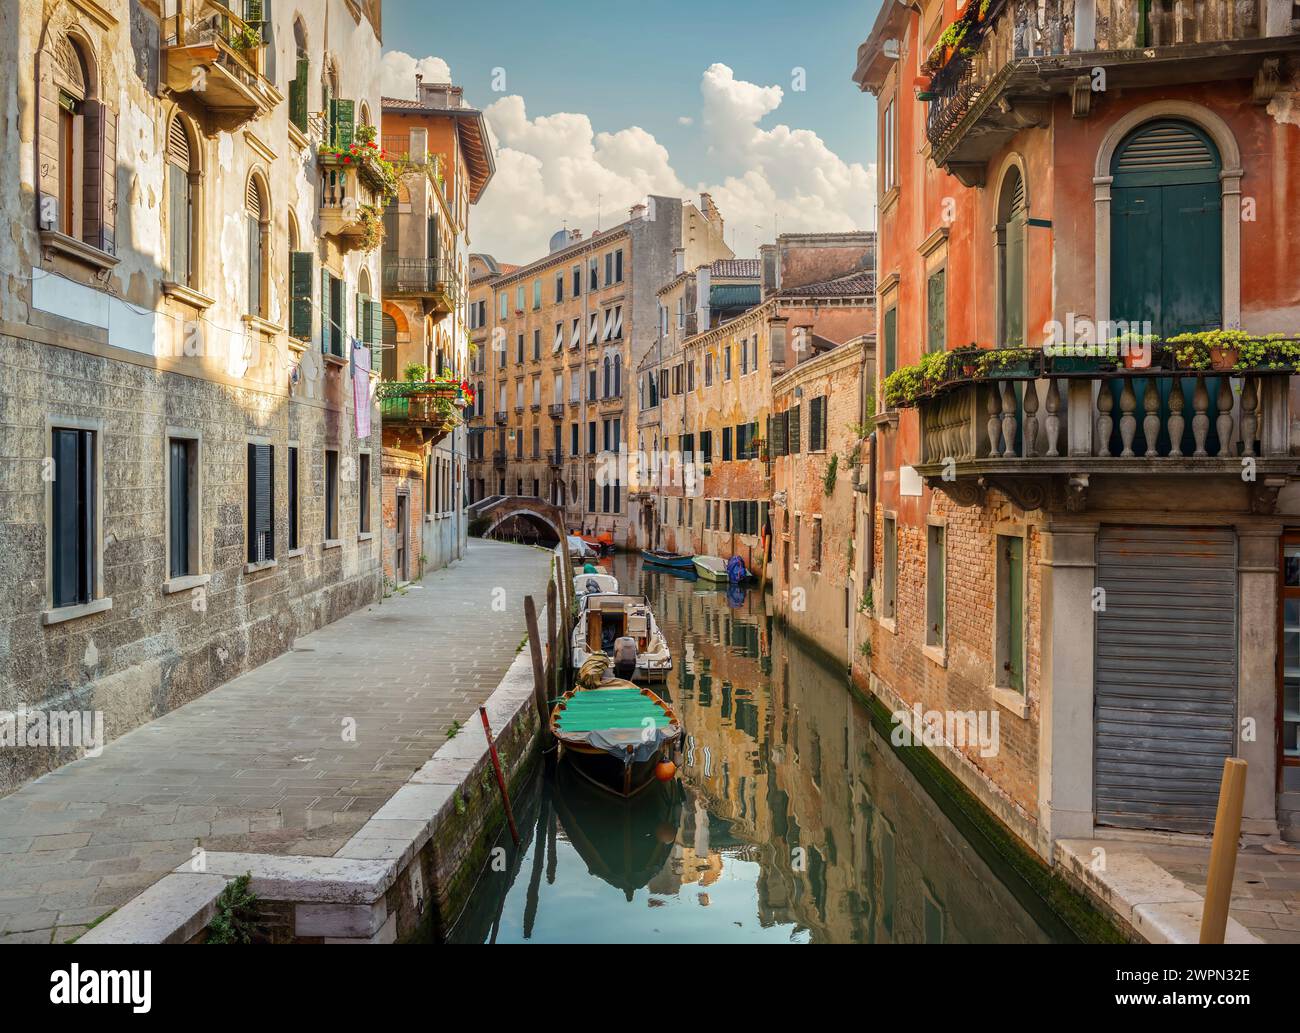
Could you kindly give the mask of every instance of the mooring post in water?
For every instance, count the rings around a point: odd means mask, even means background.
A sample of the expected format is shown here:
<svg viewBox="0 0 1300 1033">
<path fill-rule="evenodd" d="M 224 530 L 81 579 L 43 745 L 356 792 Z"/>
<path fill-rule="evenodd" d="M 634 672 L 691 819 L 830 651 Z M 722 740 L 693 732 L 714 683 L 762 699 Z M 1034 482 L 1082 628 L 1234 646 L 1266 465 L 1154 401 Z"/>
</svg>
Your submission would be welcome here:
<svg viewBox="0 0 1300 1033">
<path fill-rule="evenodd" d="M 519 845 L 520 839 L 513 815 L 507 787 L 501 766 L 498 753 L 489 721 L 486 705 L 480 705 L 479 710 L 486 736 L 492 761 L 511 833 L 515 846 Z"/>
<path fill-rule="evenodd" d="M 547 655 L 548 667 L 547 674 L 548 702 L 558 696 L 558 676 L 559 660 L 556 647 L 556 637 L 558 594 L 555 581 L 550 581 L 547 587 Z"/>
<path fill-rule="evenodd" d="M 544 743 L 549 739 L 548 723 L 549 719 L 548 699 L 545 681 L 541 641 L 535 603 L 531 595 L 524 598 L 525 613 L 534 679 L 535 698 L 541 726 L 541 736 Z"/>
<path fill-rule="evenodd" d="M 1214 828 L 1199 942 L 1203 944 L 1223 944 L 1225 937 L 1241 826 L 1248 762 L 1239 758 L 1225 758 L 1224 766 Z"/>
</svg>

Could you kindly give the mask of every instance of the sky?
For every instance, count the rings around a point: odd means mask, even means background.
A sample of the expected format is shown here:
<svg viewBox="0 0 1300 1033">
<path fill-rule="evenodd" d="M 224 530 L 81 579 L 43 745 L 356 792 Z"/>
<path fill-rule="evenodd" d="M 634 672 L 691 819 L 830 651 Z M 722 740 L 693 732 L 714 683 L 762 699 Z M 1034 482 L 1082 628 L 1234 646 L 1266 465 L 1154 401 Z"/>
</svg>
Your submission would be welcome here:
<svg viewBox="0 0 1300 1033">
<path fill-rule="evenodd" d="M 465 88 L 466 102 L 485 111 L 497 151 L 497 173 L 471 215 L 471 246 L 507 262 L 527 262 L 545 254 L 551 234 L 565 226 L 585 231 L 617 224 L 647 192 L 694 199 L 702 189 L 711 192 L 727 223 L 727 241 L 740 256 L 751 256 L 778 232 L 862 229 L 873 227 L 875 103 L 851 82 L 857 46 L 869 33 L 881 0 L 750 0 L 683 0 L 578 2 L 559 0 L 473 2 L 449 8 L 422 0 L 387 0 L 383 8 L 384 95 L 414 97 L 416 70 L 428 81 L 452 81 Z"/>
</svg>

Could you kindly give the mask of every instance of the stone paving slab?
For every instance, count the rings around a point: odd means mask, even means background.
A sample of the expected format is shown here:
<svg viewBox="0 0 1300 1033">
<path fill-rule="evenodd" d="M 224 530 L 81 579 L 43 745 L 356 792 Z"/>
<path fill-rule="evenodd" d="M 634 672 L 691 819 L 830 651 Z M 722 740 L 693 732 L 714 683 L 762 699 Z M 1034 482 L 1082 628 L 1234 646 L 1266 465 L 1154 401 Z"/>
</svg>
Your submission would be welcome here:
<svg viewBox="0 0 1300 1033">
<path fill-rule="evenodd" d="M 109 744 L 99 758 L 83 758 L 47 774 L 0 801 L 0 942 L 60 942 L 132 898 L 190 859 L 195 849 L 331 857 L 431 758 L 456 720 L 473 739 L 477 707 L 497 687 L 524 639 L 523 597 L 532 592 L 542 607 L 552 554 L 527 547 L 472 538 L 464 561 L 296 641 L 291 651 Z M 492 608 L 496 588 L 504 589 L 504 611 Z M 345 722 L 355 722 L 355 740 L 344 739 Z"/>
<path fill-rule="evenodd" d="M 1209 842 L 1104 838 L 1057 841 L 1057 855 L 1089 888 L 1090 892 L 1118 911 L 1142 934 L 1159 942 L 1197 942 L 1210 858 Z M 1300 943 L 1300 854 L 1271 853 L 1256 843 L 1240 848 L 1234 878 L 1227 942 Z M 1098 849 L 1105 852 L 1104 867 L 1094 864 Z"/>
</svg>

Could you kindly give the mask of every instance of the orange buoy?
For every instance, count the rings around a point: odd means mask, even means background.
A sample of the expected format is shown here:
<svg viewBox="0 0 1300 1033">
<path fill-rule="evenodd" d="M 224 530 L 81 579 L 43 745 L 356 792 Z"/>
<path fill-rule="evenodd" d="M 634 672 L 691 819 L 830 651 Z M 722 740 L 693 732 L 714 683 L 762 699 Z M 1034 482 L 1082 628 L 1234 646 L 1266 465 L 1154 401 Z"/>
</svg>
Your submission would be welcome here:
<svg viewBox="0 0 1300 1033">
<path fill-rule="evenodd" d="M 655 770 L 655 777 L 662 782 L 667 782 L 672 780 L 676 771 L 676 767 L 675 763 L 669 760 L 664 760 L 657 764 Z"/>
</svg>

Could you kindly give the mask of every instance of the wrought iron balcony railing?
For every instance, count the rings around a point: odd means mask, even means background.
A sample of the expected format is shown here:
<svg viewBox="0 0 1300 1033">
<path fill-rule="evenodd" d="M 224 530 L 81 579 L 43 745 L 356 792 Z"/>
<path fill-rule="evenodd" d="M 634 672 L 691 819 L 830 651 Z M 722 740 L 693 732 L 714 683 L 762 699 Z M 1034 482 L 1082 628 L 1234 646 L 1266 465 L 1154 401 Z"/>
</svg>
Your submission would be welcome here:
<svg viewBox="0 0 1300 1033">
<path fill-rule="evenodd" d="M 451 262 L 439 259 L 413 259 L 385 255 L 382 273 L 384 296 L 397 296 L 423 299 L 435 312 L 448 313 L 458 307 L 462 294 L 459 276 Z"/>
</svg>

